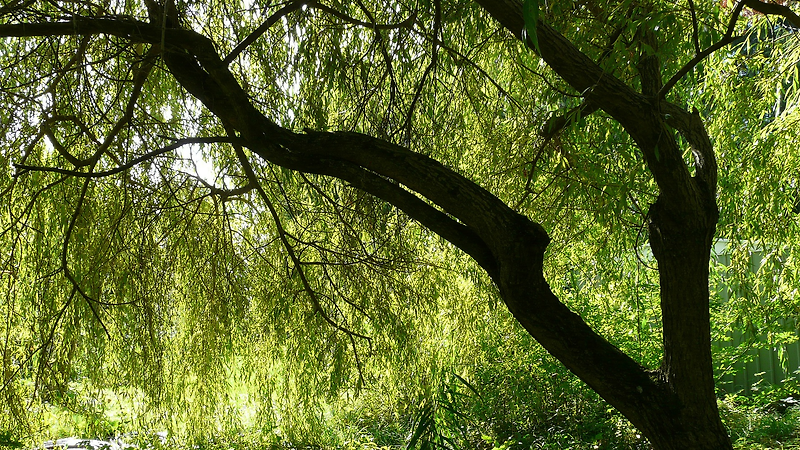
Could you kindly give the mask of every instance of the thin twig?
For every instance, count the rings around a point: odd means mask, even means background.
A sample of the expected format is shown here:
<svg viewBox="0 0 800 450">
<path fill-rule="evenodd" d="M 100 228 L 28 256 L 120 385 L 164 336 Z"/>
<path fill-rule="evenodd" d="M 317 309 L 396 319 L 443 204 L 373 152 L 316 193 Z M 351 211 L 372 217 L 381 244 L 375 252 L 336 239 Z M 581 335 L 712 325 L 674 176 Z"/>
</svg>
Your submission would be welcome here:
<svg viewBox="0 0 800 450">
<path fill-rule="evenodd" d="M 693 0 L 688 0 L 692 21 L 693 33 L 692 38 L 693 36 L 693 41 L 695 48 L 696 54 L 700 54 L 701 50 L 699 42 L 699 37 L 698 24 L 694 2 Z"/>
<path fill-rule="evenodd" d="M 449 46 L 435 36 L 434 35 L 433 40 L 438 47 L 459 58 L 463 62 L 471 66 L 476 70 L 492 84 L 498 89 L 498 93 L 507 99 L 516 106 L 519 110 L 523 110 L 522 105 L 488 73 L 468 56 Z M 425 37 L 422 33 L 417 33 L 420 37 Z"/>
<path fill-rule="evenodd" d="M 399 90 L 397 81 L 393 67 L 393 63 L 392 56 L 387 49 L 386 42 L 382 34 L 376 26 L 377 22 L 373 15 L 361 0 L 355 0 L 362 11 L 372 23 L 368 26 L 374 27 L 375 35 L 374 43 L 376 42 L 383 57 L 385 63 L 385 67 L 389 77 L 390 85 L 386 111 L 384 115 L 382 127 L 383 132 L 387 131 L 393 115 L 392 112 L 393 108 L 396 103 L 395 99 Z"/>
<path fill-rule="evenodd" d="M 433 36 L 431 47 L 431 59 L 422 76 L 416 90 L 414 97 L 410 106 L 404 123 L 397 131 L 406 129 L 409 143 L 411 139 L 411 132 L 413 121 L 414 111 L 430 74 L 436 67 L 438 62 L 439 37 L 441 30 L 441 5 L 439 0 L 435 0 L 434 5 L 435 11 L 434 15 Z"/>
<path fill-rule="evenodd" d="M 234 49 L 223 61 L 226 65 L 231 63 L 237 56 L 271 28 L 280 19 L 304 6 L 321 10 L 351 24 L 365 27 L 373 29 L 389 29 L 408 28 L 414 21 L 416 16 L 412 16 L 400 23 L 396 24 L 380 24 L 364 22 L 349 16 L 321 3 L 314 1 L 293 1 L 288 4 L 273 14 L 241 42 Z"/>
<path fill-rule="evenodd" d="M 54 167 L 38 166 L 34 166 L 22 164 L 13 164 L 18 171 L 17 175 L 28 171 L 35 172 L 51 172 L 81 178 L 100 178 L 107 177 L 128 170 L 136 165 L 168 152 L 175 150 L 185 145 L 190 144 L 217 143 L 231 143 L 234 139 L 227 137 L 200 137 L 192 138 L 176 139 L 174 143 L 162 148 L 147 153 L 113 169 L 97 172 L 82 172 Z"/>
<path fill-rule="evenodd" d="M 737 20 L 747 0 L 743 0 L 737 4 L 731 16 L 725 36 L 716 43 L 699 53 L 685 65 L 660 89 L 656 95 L 656 100 L 661 100 L 675 85 L 682 78 L 698 64 L 714 52 L 728 44 L 734 40 L 733 34 Z"/>
<path fill-rule="evenodd" d="M 283 17 L 294 11 L 299 9 L 304 5 L 299 0 L 288 4 L 273 14 L 255 30 L 248 35 L 241 43 L 239 43 L 223 61 L 227 65 L 231 63 L 238 55 L 253 43 L 260 37 L 269 30 L 270 27 Z"/>
<path fill-rule="evenodd" d="M 84 202 L 90 181 L 90 179 L 86 179 L 81 190 L 78 201 L 65 233 L 62 247 L 61 264 L 65 276 L 70 282 L 75 290 L 85 299 L 93 314 L 100 324 L 105 332 L 106 336 L 110 339 L 111 337 L 109 331 L 99 315 L 94 305 L 95 301 L 87 294 L 83 290 L 76 281 L 69 268 L 67 259 L 69 248 L 69 242 L 76 223 L 82 209 L 83 202 Z"/>
<path fill-rule="evenodd" d="M 267 207 L 276 225 L 277 230 L 282 243 L 294 265 L 300 277 L 305 291 L 309 296 L 314 307 L 315 312 L 319 313 L 322 318 L 334 328 L 352 337 L 358 337 L 371 342 L 371 338 L 348 329 L 332 320 L 322 307 L 316 294 L 306 276 L 302 264 L 293 248 L 287 238 L 287 234 L 283 226 L 277 211 L 261 185 L 258 181 L 257 177 L 241 146 L 234 143 L 236 153 L 248 178 L 255 184 L 257 191 Z"/>
<path fill-rule="evenodd" d="M 365 12 L 373 22 L 364 22 L 342 13 L 317 1 L 310 1 L 306 3 L 308 7 L 321 10 L 330 14 L 353 25 L 365 27 L 378 30 L 391 30 L 403 28 L 410 28 L 416 19 L 416 15 L 413 14 L 403 21 L 396 24 L 383 24 L 375 23 L 373 18 L 365 10 Z"/>
</svg>

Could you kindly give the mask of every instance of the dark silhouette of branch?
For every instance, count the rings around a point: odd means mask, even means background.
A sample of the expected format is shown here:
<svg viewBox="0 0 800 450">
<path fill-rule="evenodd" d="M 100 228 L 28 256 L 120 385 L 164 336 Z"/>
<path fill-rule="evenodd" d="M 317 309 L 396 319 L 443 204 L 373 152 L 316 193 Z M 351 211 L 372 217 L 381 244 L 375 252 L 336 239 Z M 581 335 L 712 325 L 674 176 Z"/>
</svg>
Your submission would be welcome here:
<svg viewBox="0 0 800 450">
<path fill-rule="evenodd" d="M 370 19 L 374 22 L 366 22 L 356 19 L 338 11 L 319 2 L 315 1 L 310 1 L 306 3 L 308 7 L 318 9 L 328 13 L 350 24 L 369 28 L 379 30 L 387 30 L 403 28 L 408 28 L 413 24 L 417 17 L 413 14 L 405 20 L 396 24 L 377 24 L 371 16 Z M 366 11 L 364 12 L 368 15 L 370 14 Z"/>
<path fill-rule="evenodd" d="M 231 143 L 234 139 L 227 137 L 211 137 L 207 138 L 192 138 L 178 139 L 174 143 L 162 148 L 149 152 L 113 169 L 97 172 L 84 172 L 54 167 L 35 166 L 22 164 L 14 164 L 14 167 L 18 170 L 18 174 L 29 171 L 49 172 L 83 178 L 102 178 L 126 171 L 138 164 L 144 162 L 188 144 L 215 143 Z"/>
<path fill-rule="evenodd" d="M 10 13 L 10 12 L 22 10 L 27 7 L 37 2 L 34 0 L 30 0 L 26 1 L 20 0 L 16 0 L 18 1 L 13 1 L 6 5 L 0 8 L 0 16 Z"/>
<path fill-rule="evenodd" d="M 403 124 L 396 132 L 406 129 L 405 130 L 410 139 L 411 133 L 411 129 L 413 122 L 414 111 L 419 100 L 428 78 L 432 71 L 436 68 L 438 61 L 438 51 L 439 47 L 438 43 L 441 30 L 441 9 L 440 0 L 435 0 L 434 5 L 435 11 L 432 36 L 433 35 L 431 47 L 431 59 L 422 76 L 417 87 L 415 94 Z"/>
<path fill-rule="evenodd" d="M 732 13 L 725 35 L 716 43 L 699 53 L 686 64 L 674 75 L 663 86 L 656 95 L 656 100 L 660 100 L 664 98 L 667 93 L 687 74 L 698 64 L 716 51 L 730 43 L 736 38 L 733 35 L 736 23 L 746 2 L 742 1 L 737 4 Z"/>
<path fill-rule="evenodd" d="M 304 5 L 299 0 L 288 4 L 273 14 L 256 29 L 252 32 L 241 42 L 225 57 L 223 61 L 225 64 L 229 64 L 244 50 L 251 45 L 269 29 L 274 24 L 283 17 L 299 9 Z"/>
<path fill-rule="evenodd" d="M 742 3 L 746 6 L 750 8 L 766 15 L 780 15 L 787 19 L 795 28 L 800 28 L 800 16 L 787 6 L 775 3 L 765 3 L 758 0 L 742 0 Z"/>
<path fill-rule="evenodd" d="M 323 11 L 347 22 L 354 25 L 375 29 L 394 29 L 411 27 L 415 19 L 413 15 L 399 24 L 380 24 L 364 22 L 349 16 L 321 3 L 314 1 L 302 2 L 304 1 L 295 1 L 288 4 L 273 14 L 255 30 L 246 37 L 242 42 L 238 44 L 230 54 L 223 59 L 224 63 L 229 64 L 243 51 L 265 33 L 273 25 L 283 17 L 305 6 Z"/>
<path fill-rule="evenodd" d="M 698 24 L 694 2 L 693 0 L 688 0 L 689 4 L 692 22 L 693 34 L 692 33 L 693 42 L 695 50 L 698 55 L 701 51 L 699 41 L 699 37 Z"/>
</svg>

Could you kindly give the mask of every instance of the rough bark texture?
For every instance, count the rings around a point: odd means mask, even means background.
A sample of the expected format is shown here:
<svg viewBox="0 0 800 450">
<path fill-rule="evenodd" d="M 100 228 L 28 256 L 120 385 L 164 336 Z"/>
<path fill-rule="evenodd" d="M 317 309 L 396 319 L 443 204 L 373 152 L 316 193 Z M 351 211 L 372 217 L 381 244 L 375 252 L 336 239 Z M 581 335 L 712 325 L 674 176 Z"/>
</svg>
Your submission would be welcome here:
<svg viewBox="0 0 800 450">
<path fill-rule="evenodd" d="M 472 256 L 491 275 L 513 316 L 550 352 L 636 425 L 657 449 L 703 450 L 732 449 L 717 410 L 710 353 L 708 274 L 709 254 L 717 220 L 716 193 L 716 162 L 711 144 L 699 116 L 668 102 L 653 99 L 661 84 L 657 61 L 643 59 L 639 67 L 644 88 L 641 94 L 602 70 L 568 40 L 543 22 L 538 25 L 538 41 L 542 58 L 595 108 L 601 108 L 622 124 L 638 144 L 661 192 L 657 202 L 651 206 L 649 216 L 650 244 L 659 264 L 664 332 L 664 360 L 659 370 L 648 370 L 609 343 L 555 297 L 543 276 L 543 257 L 550 238 L 542 227 L 517 213 L 478 185 L 427 157 L 378 139 L 353 133 L 293 132 L 280 127 L 255 108 L 209 40 L 191 31 L 125 20 L 76 18 L 69 22 L 0 26 L 1 36 L 29 36 L 63 34 L 109 34 L 165 46 L 163 57 L 168 69 L 183 87 L 215 114 L 241 143 L 259 157 L 290 169 L 338 177 L 395 205 Z M 521 4 L 514 0 L 477 0 L 501 24 L 520 39 L 523 23 Z M 696 176 L 689 174 L 674 132 L 682 133 L 694 151 Z M 172 17 L 154 10 L 151 17 Z"/>
</svg>

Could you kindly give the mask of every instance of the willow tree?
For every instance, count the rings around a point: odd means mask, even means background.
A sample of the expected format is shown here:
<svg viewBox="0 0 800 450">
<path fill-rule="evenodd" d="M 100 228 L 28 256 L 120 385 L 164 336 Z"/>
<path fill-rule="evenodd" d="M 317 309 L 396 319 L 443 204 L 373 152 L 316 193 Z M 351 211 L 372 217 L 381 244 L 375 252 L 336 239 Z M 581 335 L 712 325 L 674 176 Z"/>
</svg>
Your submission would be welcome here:
<svg viewBox="0 0 800 450">
<path fill-rule="evenodd" d="M 159 342 L 180 337 L 160 323 L 181 319 L 185 330 L 215 328 L 220 333 L 183 336 L 207 352 L 223 352 L 229 341 L 204 337 L 231 334 L 244 320 L 256 322 L 273 339 L 301 334 L 330 343 L 320 354 L 335 354 L 358 367 L 383 349 L 371 340 L 382 332 L 402 342 L 403 320 L 427 309 L 400 293 L 414 275 L 415 256 L 437 246 L 435 234 L 471 258 L 491 280 L 510 313 L 542 346 L 632 422 L 659 449 L 731 449 L 717 409 L 712 364 L 709 316 L 709 256 L 719 217 L 719 162 L 714 146 L 752 125 L 745 117 L 718 128 L 723 116 L 746 106 L 750 96 L 768 97 L 754 88 L 740 93 L 710 92 L 729 45 L 758 24 L 777 19 L 790 26 L 800 26 L 800 19 L 787 5 L 748 0 L 729 5 L 714 2 L 596 1 L 442 0 L 369 4 L 358 2 L 116 2 L 16 0 L 0 8 L 3 111 L 4 282 L 7 286 L 3 393 L 11 400 L 20 371 L 57 374 L 79 353 L 88 366 L 116 341 L 115 357 L 152 367 L 142 384 L 163 382 Z M 647 367 L 608 342 L 556 296 L 544 276 L 552 234 L 563 248 L 582 238 L 590 227 L 612 233 L 644 227 L 658 266 L 664 354 L 659 367 Z M 772 56 L 776 68 L 793 55 L 791 40 Z M 191 172 L 191 165 L 211 162 L 211 176 Z M 448 289 L 446 278 L 427 282 L 433 293 Z M 709 135 L 703 116 L 715 117 L 715 135 Z M 778 136 L 790 136 L 787 126 L 770 129 Z M 331 370 L 343 378 L 348 371 L 334 363 Z M 721 78 L 742 78 L 734 69 Z"/>
</svg>

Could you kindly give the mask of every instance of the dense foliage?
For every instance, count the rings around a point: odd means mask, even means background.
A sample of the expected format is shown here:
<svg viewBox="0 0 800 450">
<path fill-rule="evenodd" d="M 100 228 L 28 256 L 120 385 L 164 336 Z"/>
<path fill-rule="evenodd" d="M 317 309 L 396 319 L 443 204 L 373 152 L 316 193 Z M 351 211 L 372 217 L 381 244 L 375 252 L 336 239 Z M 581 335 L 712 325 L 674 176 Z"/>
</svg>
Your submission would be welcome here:
<svg viewBox="0 0 800 450">
<path fill-rule="evenodd" d="M 635 429 L 536 344 L 505 309 L 497 287 L 477 262 L 443 236 L 353 182 L 260 158 L 237 138 L 236 127 L 189 93 L 164 55 L 174 51 L 164 32 L 161 42 L 107 31 L 69 33 L 46 24 L 100 24 L 106 19 L 124 27 L 169 22 L 207 37 L 253 106 L 279 126 L 297 133 L 356 132 L 407 148 L 462 174 L 546 230 L 551 238 L 542 270 L 554 293 L 601 335 L 645 367 L 657 368 L 663 355 L 657 265 L 647 245 L 648 210 L 660 191 L 636 142 L 610 114 L 599 110 L 520 40 L 504 30 L 476 2 L 421 0 L 366 4 L 361 2 L 179 1 L 172 11 L 151 1 L 16 1 L 0 10 L 0 199 L 0 258 L 2 354 L 0 430 L 12 430 L 14 438 L 41 439 L 68 430 L 45 427 L 74 413 L 83 431 L 99 435 L 160 428 L 194 437 L 258 430 L 263 442 L 348 446 L 371 438 L 378 445 L 437 443 L 443 446 L 501 448 L 541 445 L 645 445 Z M 717 237 L 728 242 L 730 265 L 712 265 L 712 336 L 717 343 L 743 332 L 743 343 L 714 353 L 718 377 L 748 348 L 772 348 L 796 341 L 799 195 L 800 46 L 792 16 L 714 1 L 586 1 L 524 2 L 609 74 L 644 92 L 641 67 L 655 56 L 667 83 L 695 54 L 727 39 L 679 79 L 666 97 L 701 116 L 711 139 L 719 164 Z M 750 257 L 757 246 L 767 256 L 754 271 Z M 404 184 L 375 170 L 370 175 L 405 190 Z M 16 32 L 16 24 L 42 24 L 42 31 Z M 735 414 L 722 416 L 737 441 Z M 693 167 L 691 150 L 682 156 Z"/>
</svg>

